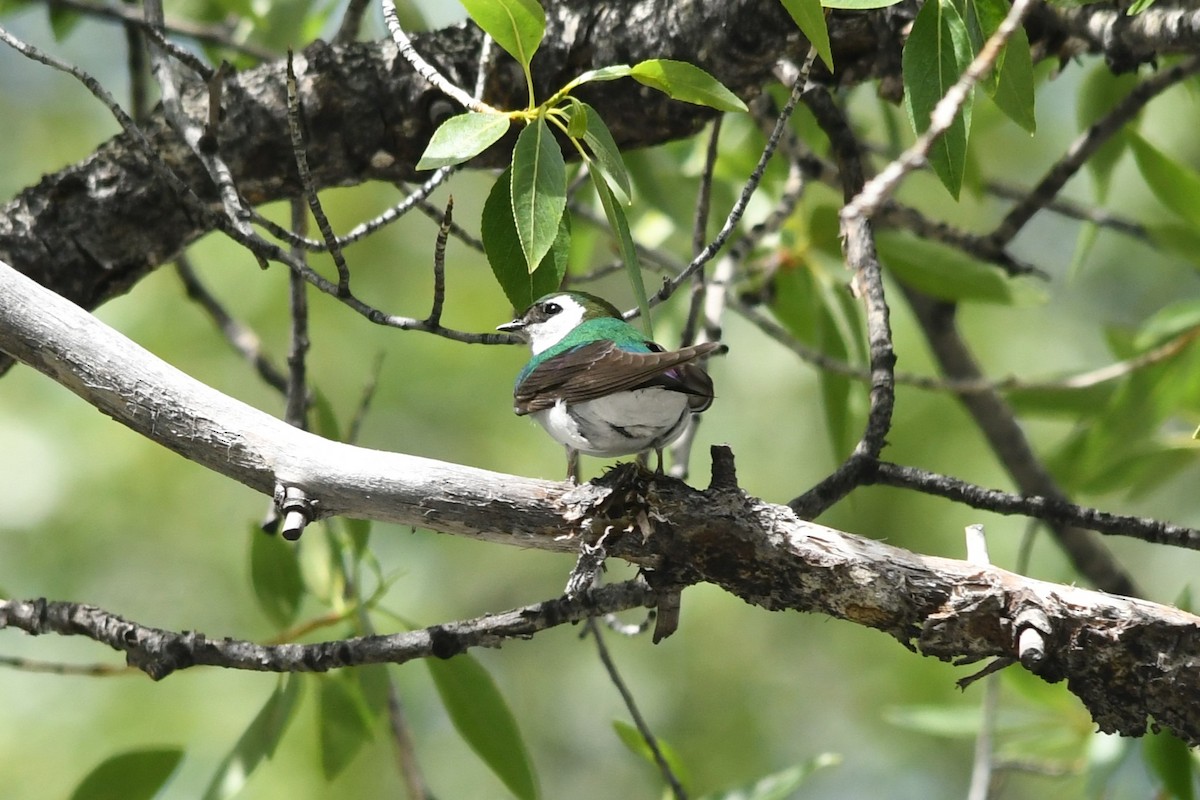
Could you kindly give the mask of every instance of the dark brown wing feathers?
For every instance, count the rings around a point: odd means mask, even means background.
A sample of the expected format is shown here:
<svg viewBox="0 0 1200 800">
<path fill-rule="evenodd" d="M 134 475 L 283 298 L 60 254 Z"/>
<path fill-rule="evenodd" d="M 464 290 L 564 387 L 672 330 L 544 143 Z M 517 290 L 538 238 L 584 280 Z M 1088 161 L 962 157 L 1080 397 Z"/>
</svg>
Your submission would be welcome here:
<svg viewBox="0 0 1200 800">
<path fill-rule="evenodd" d="M 520 415 L 551 408 L 560 397 L 570 403 L 581 402 L 617 392 L 657 385 L 690 395 L 689 404 L 694 411 L 702 411 L 712 403 L 714 386 L 705 372 L 691 362 L 723 346 L 717 343 L 706 342 L 672 351 L 644 353 L 623 351 L 610 341 L 598 341 L 572 350 L 547 360 L 525 378 L 515 392 L 515 412 Z"/>
</svg>

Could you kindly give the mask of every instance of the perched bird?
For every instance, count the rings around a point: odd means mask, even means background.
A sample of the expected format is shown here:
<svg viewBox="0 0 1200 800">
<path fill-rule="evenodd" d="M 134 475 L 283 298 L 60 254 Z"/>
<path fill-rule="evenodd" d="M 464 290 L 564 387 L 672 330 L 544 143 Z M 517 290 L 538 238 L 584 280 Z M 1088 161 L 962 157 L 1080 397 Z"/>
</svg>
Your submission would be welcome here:
<svg viewBox="0 0 1200 800">
<path fill-rule="evenodd" d="M 514 390 L 515 414 L 532 416 L 568 451 L 568 479 L 578 479 L 578 454 L 606 457 L 629 455 L 654 449 L 658 457 L 658 472 L 662 472 L 662 449 L 684 433 L 691 414 L 706 410 L 713 401 L 713 385 L 707 374 L 694 361 L 724 346 L 710 341 L 668 352 L 622 319 L 619 310 L 607 301 L 588 293 L 563 291 L 542 297 L 514 321 L 498 326 L 498 330 L 515 333 L 531 345 L 532 358 L 517 376 Z"/>
</svg>

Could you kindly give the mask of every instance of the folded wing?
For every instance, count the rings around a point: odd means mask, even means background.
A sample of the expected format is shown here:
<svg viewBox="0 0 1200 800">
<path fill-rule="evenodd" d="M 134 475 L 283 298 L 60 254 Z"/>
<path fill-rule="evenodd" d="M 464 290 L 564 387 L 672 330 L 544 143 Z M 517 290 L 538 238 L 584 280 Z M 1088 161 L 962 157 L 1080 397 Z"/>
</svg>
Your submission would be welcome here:
<svg viewBox="0 0 1200 800">
<path fill-rule="evenodd" d="M 617 392 L 657 386 L 689 395 L 689 405 L 693 411 L 702 411 L 712 403 L 713 385 L 706 372 L 690 362 L 723 347 L 720 343 L 706 342 L 672 351 L 631 352 L 620 348 L 610 340 L 594 342 L 569 350 L 542 363 L 521 381 L 514 393 L 516 414 L 522 415 L 550 408 L 560 399 L 570 403 L 583 402 Z"/>
</svg>

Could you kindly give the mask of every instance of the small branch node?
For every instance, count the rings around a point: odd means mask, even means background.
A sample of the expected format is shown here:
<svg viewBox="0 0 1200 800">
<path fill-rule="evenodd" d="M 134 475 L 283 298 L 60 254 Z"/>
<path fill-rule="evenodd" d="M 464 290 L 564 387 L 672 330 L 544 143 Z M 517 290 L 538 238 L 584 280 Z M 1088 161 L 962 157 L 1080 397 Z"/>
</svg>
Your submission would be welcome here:
<svg viewBox="0 0 1200 800">
<path fill-rule="evenodd" d="M 713 445 L 710 449 L 712 463 L 711 480 L 707 491 L 736 491 L 740 488 L 737 481 L 736 465 L 732 449 L 727 445 Z"/>
<path fill-rule="evenodd" d="M 576 563 L 569 576 L 564 592 L 567 598 L 573 600 L 577 599 L 595 586 L 600 575 L 604 568 L 604 562 L 607 557 L 607 552 L 605 544 L 607 537 L 614 531 L 614 526 L 610 525 L 605 528 L 604 532 L 593 545 L 583 540 L 580 545 L 579 555 Z"/>
<path fill-rule="evenodd" d="M 284 486 L 280 484 L 276 486 L 275 493 L 276 504 L 282 517 L 280 532 L 284 539 L 294 541 L 299 539 L 305 527 L 316 518 L 316 511 L 317 501 L 310 499 L 301 488 L 290 486 Z"/>
<path fill-rule="evenodd" d="M 1052 632 L 1051 620 L 1042 608 L 1032 605 L 1028 605 L 1020 610 L 1014 620 L 1015 644 L 1018 658 L 1025 667 L 1035 673 L 1046 657 L 1046 641 Z"/>
<path fill-rule="evenodd" d="M 972 524 L 965 527 L 967 561 L 982 567 L 990 565 L 990 561 L 984 527 L 982 524 Z"/>
</svg>

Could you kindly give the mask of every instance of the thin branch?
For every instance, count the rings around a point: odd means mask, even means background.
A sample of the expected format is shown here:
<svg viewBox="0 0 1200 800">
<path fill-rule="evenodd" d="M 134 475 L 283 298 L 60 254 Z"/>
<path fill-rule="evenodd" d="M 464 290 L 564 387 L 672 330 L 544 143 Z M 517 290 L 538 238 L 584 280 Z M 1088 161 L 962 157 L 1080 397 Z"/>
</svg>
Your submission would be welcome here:
<svg viewBox="0 0 1200 800">
<path fill-rule="evenodd" d="M 306 357 L 309 350 L 307 284 L 301 275 L 293 271 L 289 273 L 289 302 L 291 341 L 287 362 L 289 369 L 287 382 L 285 419 L 290 425 L 307 430 L 307 423 L 309 394 L 307 386 L 307 370 Z M 292 201 L 292 227 L 300 234 L 305 230 L 307 220 L 304 203 L 298 198 Z M 304 256 L 303 252 L 293 252 L 294 256 L 302 260 Z"/>
<path fill-rule="evenodd" d="M 426 321 L 433 326 L 439 326 L 445 302 L 445 252 L 451 227 L 453 223 L 453 197 L 449 197 L 447 202 L 435 241 L 434 264 L 434 281 L 432 307 Z"/>
<path fill-rule="evenodd" d="M 433 175 L 400 202 L 368 221 L 358 224 L 343 236 L 334 238 L 333 242 L 339 247 L 344 247 L 365 238 L 386 226 L 399 220 L 415 207 L 423 207 L 425 199 L 455 171 L 455 167 L 444 167 L 435 171 Z M 327 252 L 331 246 L 330 242 L 301 237 L 286 228 L 254 211 L 254 221 L 286 244 L 301 247 L 312 252 Z"/>
<path fill-rule="evenodd" d="M 1060 498 L 1016 494 L 985 488 L 947 476 L 919 469 L 880 461 L 873 477 L 874 483 L 909 489 L 959 502 L 977 509 L 1005 515 L 1020 515 L 1060 525 L 1070 525 L 1112 535 L 1130 536 L 1152 544 L 1165 544 L 1200 551 L 1200 530 L 1155 519 L 1120 515 L 1074 504 Z"/>
<path fill-rule="evenodd" d="M 587 633 L 591 636 L 597 647 L 597 653 L 611 681 L 621 697 L 639 734 L 649 750 L 664 780 L 676 800 L 687 800 L 688 795 L 664 755 L 656 737 L 638 708 L 636 701 L 620 673 L 604 641 L 601 629 L 595 618 L 591 617 L 585 623 Z"/>
<path fill-rule="evenodd" d="M 374 360 L 367 382 L 361 391 L 358 404 L 347 428 L 344 440 L 348 443 L 354 443 L 358 441 L 359 435 L 377 391 L 383 363 L 384 355 L 380 351 Z"/>
<path fill-rule="evenodd" d="M 228 343 L 252 366 L 265 383 L 282 393 L 286 393 L 288 380 L 282 371 L 272 363 L 263 350 L 260 338 L 249 326 L 234 318 L 219 301 L 204 285 L 196 274 L 189 258 L 182 254 L 176 261 L 176 269 L 188 298 L 195 302 L 212 320 Z"/>
<path fill-rule="evenodd" d="M 46 674 L 94 677 L 109 677 L 135 674 L 135 670 L 126 666 L 118 666 L 107 664 L 70 664 L 40 661 L 16 657 L 0 655 L 0 666 L 6 667 L 24 672 Z"/>
<path fill-rule="evenodd" d="M 1127 217 L 1113 213 L 1105 209 L 1085 206 L 1064 198 L 1055 198 L 1041 206 L 1045 210 L 1055 213 L 1067 218 L 1094 224 L 1144 242 L 1149 240 L 1149 233 L 1143 224 Z M 1002 181 L 991 180 L 985 184 L 986 191 L 998 197 L 1010 200 L 1024 202 L 1033 190 L 1018 187 Z"/>
<path fill-rule="evenodd" d="M 1181 353 L 1200 336 L 1200 327 L 1183 331 L 1155 347 L 1131 357 L 1093 369 L 1054 378 L 1031 379 L 1014 376 L 993 379 L 982 376 L 975 378 L 940 377 L 902 372 L 895 372 L 895 383 L 919 389 L 963 395 L 1018 391 L 1039 392 L 1087 389 L 1128 376 L 1139 370 L 1167 360 Z M 734 294 L 728 301 L 729 307 L 769 337 L 798 356 L 802 361 L 822 370 L 864 382 L 871 381 L 870 370 L 831 356 L 798 340 L 792 333 Z"/>
<path fill-rule="evenodd" d="M 411 40 L 403 29 L 398 18 L 394 0 L 382 0 L 382 6 L 384 19 L 392 38 L 405 60 L 426 80 L 441 92 L 469 110 L 484 113 L 498 111 L 489 105 L 474 98 L 443 75 L 417 52 Z"/>
<path fill-rule="evenodd" d="M 206 79 L 211 68 L 193 54 L 166 39 L 164 33 L 174 34 L 228 49 L 262 61 L 269 61 L 276 58 L 278 54 L 250 43 L 237 42 L 233 38 L 234 31 L 230 26 L 219 23 L 212 24 L 177 18 L 165 18 L 161 31 L 148 23 L 137 5 L 105 4 L 80 0 L 47 0 L 46 4 L 79 12 L 100 19 L 107 19 L 138 27 L 161 47 L 168 50 L 175 58 L 195 70 L 199 76 Z"/>
<path fill-rule="evenodd" d="M 426 657 L 447 658 L 475 647 L 494 647 L 508 640 L 525 639 L 539 631 L 587 619 L 592 616 L 643 607 L 653 600 L 653 592 L 641 582 L 632 581 L 598 588 L 585 600 L 554 599 L 506 611 L 404 633 L 368 636 L 310 644 L 263 645 L 224 637 L 214 640 L 195 632 L 174 632 L 143 625 L 94 606 L 44 600 L 0 601 L 0 628 L 11 627 L 33 634 L 83 635 L 125 654 L 127 663 L 158 681 L 177 671 L 198 666 L 266 672 L 323 672 L 341 667 L 386 663 L 399 664 Z"/>
<path fill-rule="evenodd" d="M 334 42 L 344 44 L 356 41 L 360 34 L 365 16 L 372 4 L 372 0 L 349 0 L 338 29 L 334 37 Z"/>
<path fill-rule="evenodd" d="M 288 49 L 286 67 L 287 83 L 287 118 L 292 148 L 305 198 L 333 260 L 338 276 L 337 297 L 347 297 L 350 293 L 350 273 L 341 248 L 322 206 L 310 173 L 303 137 L 300 104 L 292 50 Z M 303 240 L 300 229 L 293 223 L 293 230 L 297 232 L 299 239 Z"/>
<path fill-rule="evenodd" d="M 998 391 L 983 391 L 960 395 L 961 402 L 982 432 L 996 456 L 1022 493 L 1065 502 L 1066 498 L 1047 468 L 1039 459 L 1012 409 Z M 933 300 L 907 287 L 902 287 L 942 372 L 953 380 L 981 380 L 983 374 L 972 353 L 958 331 L 955 316 L 955 306 Z M 1057 541 L 1082 576 L 1106 591 L 1127 595 L 1139 595 L 1138 588 L 1126 569 L 1091 532 L 1070 525 L 1054 524 L 1051 529 Z"/>
<path fill-rule="evenodd" d="M 797 104 L 807 80 L 807 72 L 803 72 L 793 85 L 788 100 L 777 119 L 775 128 L 767 141 L 755 167 L 717 234 L 678 274 L 664 284 L 659 291 L 649 297 L 650 305 L 656 305 L 668 299 L 684 282 L 688 280 L 719 252 L 735 229 L 759 184 L 785 130 L 789 119 Z"/>
<path fill-rule="evenodd" d="M 184 109 L 180 85 L 168 52 L 156 43 L 150 46 L 152 70 L 160 90 L 164 111 L 171 124 L 200 160 L 216 185 L 229 223 L 244 236 L 252 235 L 249 223 L 250 215 L 234 183 L 232 172 L 221 156 L 214 140 L 210 146 L 205 146 L 207 127 L 191 118 Z M 163 23 L 162 0 L 146 0 L 144 4 L 146 19 L 153 29 L 161 31 Z M 218 96 L 220 81 L 210 87 L 210 99 Z M 258 254 L 260 266 L 266 267 L 266 260 Z"/>
<path fill-rule="evenodd" d="M 853 451 L 834 472 L 804 493 L 790 501 L 789 507 L 805 518 L 813 518 L 837 502 L 869 476 L 875 462 L 886 443 L 895 402 L 894 354 L 890 321 L 890 310 L 884 294 L 881 266 L 875 250 L 873 226 L 868 217 L 843 213 L 840 222 L 846 266 L 853 274 L 853 287 L 864 302 L 871 376 L 867 420 L 862 434 Z M 813 87 L 805 93 L 805 101 L 831 142 L 844 186 L 843 195 L 848 200 L 861 194 L 865 180 L 859 143 L 846 118 L 825 89 Z"/>
<path fill-rule="evenodd" d="M 694 257 L 702 251 L 707 240 L 707 231 L 709 223 L 713 176 L 718 155 L 718 149 L 722 117 L 717 117 L 712 124 L 706 149 L 705 164 L 701 174 L 693 220 L 692 253 Z M 686 346 L 694 343 L 705 290 L 705 270 L 699 269 L 693 276 L 688 312 L 680 339 L 681 346 Z"/>
<path fill-rule="evenodd" d="M 1161 93 L 1200 71 L 1200 56 L 1195 56 L 1162 69 L 1137 85 L 1099 121 L 1092 125 L 1069 146 L 1064 154 L 1046 173 L 1042 179 L 1025 197 L 1012 208 L 988 238 L 995 249 L 999 250 L 1012 241 L 1029 220 L 1056 197 L 1065 184 L 1102 145 L 1139 113 L 1142 108 Z"/>
</svg>

